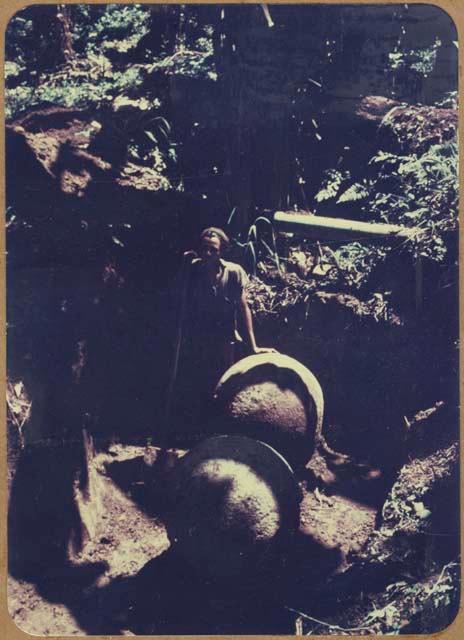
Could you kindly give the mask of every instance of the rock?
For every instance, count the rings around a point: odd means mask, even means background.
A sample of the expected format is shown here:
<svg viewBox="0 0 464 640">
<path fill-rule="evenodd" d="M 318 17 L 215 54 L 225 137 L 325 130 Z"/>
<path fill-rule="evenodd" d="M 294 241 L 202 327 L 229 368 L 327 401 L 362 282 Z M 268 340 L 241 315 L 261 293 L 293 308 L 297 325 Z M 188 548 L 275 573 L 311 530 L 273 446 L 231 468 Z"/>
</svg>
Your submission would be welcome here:
<svg viewBox="0 0 464 640">
<path fill-rule="evenodd" d="M 291 357 L 276 353 L 269 353 L 250 356 L 233 365 L 222 377 L 215 390 L 215 401 L 222 433 L 237 433 L 256 438 L 273 446 L 294 466 L 305 464 L 313 453 L 316 439 L 321 435 L 324 406 L 324 402 L 322 390 L 316 378 L 306 367 Z"/>
<path fill-rule="evenodd" d="M 392 108 L 399 106 L 400 102 L 381 96 L 365 96 L 359 103 L 356 108 L 356 115 L 363 120 L 373 122 L 378 125 L 382 122 L 383 119 Z"/>
<path fill-rule="evenodd" d="M 416 153 L 421 154 L 428 150 L 433 144 L 439 144 L 456 139 L 458 119 L 457 110 L 448 108 L 440 108 L 427 105 L 411 105 L 399 102 L 380 96 L 366 96 L 358 104 L 356 110 L 356 117 L 366 124 L 375 125 L 377 130 L 378 148 L 398 153 Z"/>
<path fill-rule="evenodd" d="M 279 551 L 299 525 L 299 490 L 291 469 L 286 461 L 268 445 L 242 436 L 219 436 L 205 440 L 182 458 L 172 475 L 171 495 L 172 505 L 167 516 L 167 530 L 175 552 L 200 574 L 219 581 L 249 576 L 270 565 L 279 558 Z"/>
</svg>

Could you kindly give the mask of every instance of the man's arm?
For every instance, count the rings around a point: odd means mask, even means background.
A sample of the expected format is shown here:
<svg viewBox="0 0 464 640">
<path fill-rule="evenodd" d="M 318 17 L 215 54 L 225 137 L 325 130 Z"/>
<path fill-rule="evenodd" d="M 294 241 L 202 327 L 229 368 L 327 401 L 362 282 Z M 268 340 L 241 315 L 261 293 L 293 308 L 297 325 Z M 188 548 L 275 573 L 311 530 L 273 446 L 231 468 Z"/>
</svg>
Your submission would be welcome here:
<svg viewBox="0 0 464 640">
<path fill-rule="evenodd" d="M 243 324 L 245 328 L 247 341 L 253 354 L 266 353 L 273 353 L 277 350 L 273 348 L 257 347 L 253 326 L 253 319 L 251 311 L 247 301 L 245 292 L 243 292 L 240 298 L 239 305 L 239 311 L 243 320 Z"/>
</svg>

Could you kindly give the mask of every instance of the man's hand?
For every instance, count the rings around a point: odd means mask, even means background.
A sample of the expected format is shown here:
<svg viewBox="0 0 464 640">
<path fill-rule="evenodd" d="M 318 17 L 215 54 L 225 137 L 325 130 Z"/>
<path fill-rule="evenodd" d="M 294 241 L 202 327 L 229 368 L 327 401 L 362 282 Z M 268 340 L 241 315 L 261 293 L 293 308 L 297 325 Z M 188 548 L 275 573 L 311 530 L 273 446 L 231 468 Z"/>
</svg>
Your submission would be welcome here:
<svg viewBox="0 0 464 640">
<path fill-rule="evenodd" d="M 246 295 L 243 291 L 240 301 L 240 309 L 246 330 L 249 347 L 250 347 L 252 354 L 277 353 L 279 352 L 273 348 L 261 347 L 257 347 L 253 327 L 253 320 L 251 311 L 247 302 Z"/>
</svg>

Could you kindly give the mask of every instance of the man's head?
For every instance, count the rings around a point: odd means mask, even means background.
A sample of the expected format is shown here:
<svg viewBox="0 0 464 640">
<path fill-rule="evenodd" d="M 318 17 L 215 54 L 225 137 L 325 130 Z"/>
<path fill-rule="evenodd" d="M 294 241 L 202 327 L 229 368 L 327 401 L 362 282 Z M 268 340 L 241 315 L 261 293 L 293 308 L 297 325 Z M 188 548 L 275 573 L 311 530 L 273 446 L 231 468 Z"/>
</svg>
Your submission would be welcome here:
<svg viewBox="0 0 464 640">
<path fill-rule="evenodd" d="M 226 233 L 222 229 L 214 227 L 209 227 L 200 234 L 199 245 L 199 254 L 201 259 L 206 263 L 212 264 L 219 261 L 224 252 L 229 248 L 230 241 Z"/>
</svg>

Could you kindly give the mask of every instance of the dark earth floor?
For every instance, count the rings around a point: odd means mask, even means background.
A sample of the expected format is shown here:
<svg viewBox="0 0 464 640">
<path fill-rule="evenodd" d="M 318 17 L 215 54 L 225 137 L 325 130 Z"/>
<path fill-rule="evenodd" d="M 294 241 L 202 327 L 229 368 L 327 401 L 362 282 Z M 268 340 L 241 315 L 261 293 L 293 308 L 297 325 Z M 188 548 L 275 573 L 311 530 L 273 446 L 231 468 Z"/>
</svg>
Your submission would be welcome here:
<svg viewBox="0 0 464 640">
<path fill-rule="evenodd" d="M 311 472 L 305 471 L 299 479 L 303 494 L 299 532 L 288 552 L 281 574 L 273 582 L 252 592 L 235 588 L 229 593 L 219 594 L 197 580 L 172 554 L 157 503 L 148 489 L 149 466 L 156 453 L 155 448 L 115 444 L 95 458 L 102 509 L 96 537 L 87 543 L 73 565 L 67 569 L 25 580 L 9 577 L 8 592 L 9 611 L 16 624 L 24 631 L 36 635 L 221 633 L 274 633 L 295 634 L 302 619 L 295 612 L 308 605 L 315 585 L 343 571 L 348 565 L 348 556 L 362 547 L 375 526 L 377 512 L 386 496 L 381 470 L 356 465 L 341 458 L 333 460 L 317 455 L 313 459 Z M 343 493 L 337 490 L 337 477 L 344 474 Z"/>
</svg>

